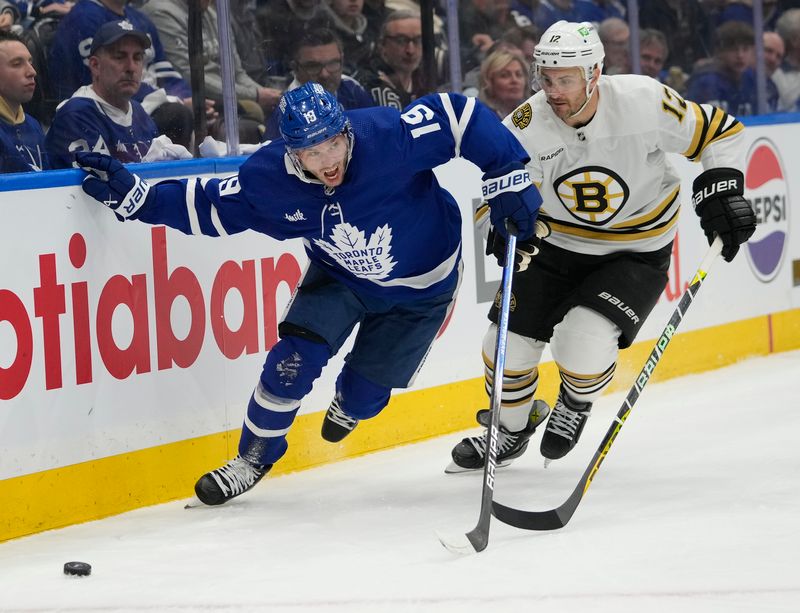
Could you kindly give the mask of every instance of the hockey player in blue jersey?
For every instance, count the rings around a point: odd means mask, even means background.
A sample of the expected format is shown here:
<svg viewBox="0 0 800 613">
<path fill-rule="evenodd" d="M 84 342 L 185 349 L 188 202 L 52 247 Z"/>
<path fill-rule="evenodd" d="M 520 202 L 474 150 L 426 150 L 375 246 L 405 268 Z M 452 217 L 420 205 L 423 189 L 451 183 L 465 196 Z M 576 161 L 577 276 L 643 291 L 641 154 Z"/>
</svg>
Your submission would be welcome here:
<svg viewBox="0 0 800 613">
<path fill-rule="evenodd" d="M 460 155 L 484 170 L 484 193 L 492 194 L 489 211 L 497 229 L 513 219 L 523 240 L 531 235 L 541 199 L 523 166 L 529 156 L 490 110 L 477 101 L 457 94 L 428 95 L 416 101 L 402 113 L 384 106 L 345 112 L 319 83 L 309 82 L 280 98 L 282 139 L 260 148 L 240 168 L 239 174 L 222 179 L 169 180 L 151 186 L 110 157 L 95 153 L 78 153 L 77 162 L 89 173 L 82 186 L 87 193 L 112 209 L 121 218 L 168 225 L 185 233 L 224 236 L 251 229 L 279 239 L 303 238 L 310 264 L 279 327 L 280 340 L 270 351 L 248 406 L 236 458 L 201 477 L 194 488 L 201 502 L 219 505 L 253 487 L 287 451 L 286 435 L 305 396 L 329 359 L 336 354 L 357 324 L 359 329 L 322 425 L 322 438 L 335 443 L 345 438 L 361 420 L 374 417 L 387 405 L 392 389 L 410 386 L 453 303 L 461 272 L 461 216 L 453 197 L 439 186 L 432 169 Z"/>
</svg>

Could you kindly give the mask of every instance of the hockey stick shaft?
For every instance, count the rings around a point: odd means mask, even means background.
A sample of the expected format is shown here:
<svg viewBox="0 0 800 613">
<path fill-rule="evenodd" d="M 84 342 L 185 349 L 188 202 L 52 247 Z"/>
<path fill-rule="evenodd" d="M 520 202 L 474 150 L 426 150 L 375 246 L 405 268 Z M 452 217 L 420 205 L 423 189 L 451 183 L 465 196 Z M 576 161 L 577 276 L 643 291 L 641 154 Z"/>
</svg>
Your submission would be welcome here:
<svg viewBox="0 0 800 613">
<path fill-rule="evenodd" d="M 498 384 L 498 376 L 501 383 L 505 364 L 512 281 L 515 264 L 516 238 L 516 228 L 509 222 L 507 229 L 507 240 L 501 285 L 501 296 L 494 356 L 494 383 L 491 394 L 489 427 L 482 486 L 481 507 L 478 522 L 474 529 L 465 534 L 477 552 L 483 551 L 488 545 L 498 448 L 498 441 L 502 384 Z"/>
<path fill-rule="evenodd" d="M 494 384 L 492 388 L 489 421 L 486 445 L 481 498 L 481 507 L 478 521 L 474 529 L 467 533 L 452 535 L 437 533 L 441 543 L 453 553 L 466 554 L 483 551 L 488 544 L 497 456 L 502 385 Z M 508 234 L 505 252 L 500 294 L 499 314 L 494 356 L 495 373 L 504 371 L 509 314 L 510 308 L 512 279 L 515 266 L 516 246 L 516 228 L 510 221 L 507 225 Z"/>
<path fill-rule="evenodd" d="M 707 275 L 710 268 L 722 249 L 722 240 L 717 236 L 706 253 L 694 277 L 684 293 L 665 327 L 659 336 L 648 358 L 636 378 L 621 407 L 570 497 L 559 507 L 545 511 L 524 511 L 493 502 L 492 511 L 496 518 L 505 523 L 521 529 L 534 530 L 554 530 L 565 526 L 570 520 L 600 467 L 645 386 L 650 379 L 667 346 L 694 299 Z"/>
</svg>

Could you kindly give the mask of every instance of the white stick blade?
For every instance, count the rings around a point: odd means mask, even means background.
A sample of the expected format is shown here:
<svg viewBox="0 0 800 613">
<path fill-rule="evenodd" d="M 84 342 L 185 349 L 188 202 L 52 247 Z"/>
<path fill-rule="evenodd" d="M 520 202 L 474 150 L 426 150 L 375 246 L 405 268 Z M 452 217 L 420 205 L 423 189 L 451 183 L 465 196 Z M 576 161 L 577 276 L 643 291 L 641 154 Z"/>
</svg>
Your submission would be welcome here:
<svg viewBox="0 0 800 613">
<path fill-rule="evenodd" d="M 436 530 L 437 537 L 445 548 L 452 553 L 460 555 L 467 555 L 476 553 L 476 550 L 466 535 L 467 534 L 446 534 Z"/>
</svg>

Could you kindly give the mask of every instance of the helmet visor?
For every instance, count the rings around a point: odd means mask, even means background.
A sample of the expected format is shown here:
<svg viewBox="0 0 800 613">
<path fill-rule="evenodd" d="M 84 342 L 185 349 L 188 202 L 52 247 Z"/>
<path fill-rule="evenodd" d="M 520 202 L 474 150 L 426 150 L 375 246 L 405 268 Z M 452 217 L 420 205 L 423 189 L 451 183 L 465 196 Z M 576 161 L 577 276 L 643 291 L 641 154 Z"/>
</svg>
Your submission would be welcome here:
<svg viewBox="0 0 800 613">
<path fill-rule="evenodd" d="M 570 70 L 564 69 L 538 69 L 535 74 L 534 85 L 535 91 L 544 90 L 547 96 L 556 95 L 560 95 L 571 96 L 585 90 L 586 86 L 586 82 L 580 69 L 574 69 Z"/>
</svg>

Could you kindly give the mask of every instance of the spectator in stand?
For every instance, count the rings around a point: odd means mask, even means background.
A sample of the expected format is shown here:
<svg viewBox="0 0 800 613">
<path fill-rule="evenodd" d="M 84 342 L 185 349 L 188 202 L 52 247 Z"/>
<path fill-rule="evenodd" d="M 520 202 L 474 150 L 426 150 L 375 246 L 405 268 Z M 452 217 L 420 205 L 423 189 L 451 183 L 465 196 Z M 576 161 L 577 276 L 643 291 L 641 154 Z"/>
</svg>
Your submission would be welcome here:
<svg viewBox="0 0 800 613">
<path fill-rule="evenodd" d="M 34 94 L 36 72 L 33 66 L 31 55 L 20 37 L 12 32 L 0 31 L 0 173 L 39 171 L 49 169 L 49 163 L 45 148 L 43 131 L 37 120 L 24 112 L 22 105 L 30 100 Z"/>
<path fill-rule="evenodd" d="M 237 50 L 232 47 L 235 84 L 239 119 L 240 143 L 257 143 L 261 140 L 265 118 L 273 111 L 281 94 L 281 90 L 264 87 L 252 79 L 243 68 Z M 190 74 L 190 53 L 188 36 L 189 13 L 187 0 L 150 0 L 142 9 L 152 21 L 164 43 L 165 57 L 183 74 Z M 220 48 L 218 36 L 218 20 L 215 8 L 210 5 L 210 0 L 201 0 L 204 68 L 205 91 L 206 97 L 215 101 L 215 108 L 222 110 L 222 80 L 220 64 Z M 224 139 L 224 121 L 217 121 L 208 131 L 216 139 Z"/>
<path fill-rule="evenodd" d="M 291 63 L 295 78 L 287 85 L 287 90 L 292 90 L 310 81 L 318 82 L 329 92 L 334 95 L 343 109 L 348 110 L 375 106 L 375 102 L 368 92 L 352 77 L 343 75 L 344 58 L 341 41 L 332 30 L 328 29 L 309 30 L 296 44 Z M 279 107 L 274 110 L 267 124 L 265 138 L 272 140 L 280 137 L 279 126 L 283 113 Z"/>
<path fill-rule="evenodd" d="M 74 165 L 75 151 L 103 152 L 122 162 L 139 162 L 157 159 L 175 159 L 192 157 L 184 147 L 173 144 L 162 136 L 157 149 L 161 157 L 147 156 L 152 144 L 159 136 L 157 127 L 142 105 L 133 98 L 139 90 L 145 63 L 145 51 L 151 47 L 151 40 L 146 32 L 134 28 L 127 20 L 104 23 L 93 36 L 88 58 L 92 84 L 78 89 L 72 97 L 59 106 L 46 137 L 46 146 L 53 168 L 67 168 Z"/>
<path fill-rule="evenodd" d="M 587 21 L 597 25 L 606 19 L 614 17 L 624 19 L 627 11 L 624 3 L 619 0 L 541 0 L 533 13 L 533 20 L 536 25 L 543 30 L 548 28 L 552 24 L 562 20 L 574 22 L 580 22 Z"/>
<path fill-rule="evenodd" d="M 325 7 L 329 13 L 333 28 L 342 42 L 343 55 L 346 61 L 344 71 L 348 74 L 353 74 L 359 67 L 368 65 L 375 46 L 378 33 L 376 28 L 370 29 L 367 17 L 363 14 L 364 0 L 330 0 L 330 4 Z"/>
<path fill-rule="evenodd" d="M 772 79 L 777 87 L 779 94 L 778 111 L 793 111 L 797 109 L 800 98 L 800 8 L 794 8 L 786 11 L 777 21 L 776 30 L 785 44 L 785 55 L 782 64 L 772 75 Z"/>
<path fill-rule="evenodd" d="M 467 72 L 462 78 L 463 95 L 471 97 L 477 97 L 480 95 L 481 83 L 481 72 L 486 59 L 481 65 Z M 501 38 L 492 45 L 488 50 L 486 58 L 496 53 L 501 51 L 517 55 L 522 55 L 521 48 Z M 526 63 L 530 66 L 530 62 Z"/>
<path fill-rule="evenodd" d="M 124 19 L 137 29 L 147 33 L 153 43 L 145 59 L 145 71 L 140 89 L 135 97 L 152 117 L 160 133 L 188 148 L 191 144 L 193 132 L 193 121 L 190 86 L 167 60 L 156 28 L 145 14 L 127 4 L 127 0 L 81 0 L 61 20 L 49 51 L 48 78 L 58 100 L 69 98 L 78 88 L 92 82 L 89 66 L 88 55 L 94 34 L 104 23 Z"/>
<path fill-rule="evenodd" d="M 671 64 L 679 66 L 686 73 L 691 73 L 696 62 L 709 56 L 708 44 L 711 39 L 711 29 L 708 17 L 703 7 L 698 0 L 639 0 L 640 28 L 653 28 L 669 34 L 671 46 Z"/>
<path fill-rule="evenodd" d="M 244 70 L 253 80 L 260 84 L 265 85 L 269 84 L 269 76 L 267 70 L 267 59 L 263 44 L 264 37 L 256 17 L 256 0 L 230 0 L 229 5 L 230 9 L 229 13 L 232 32 L 234 42 Z"/>
<path fill-rule="evenodd" d="M 531 89 L 528 63 L 521 54 L 500 50 L 489 54 L 482 64 L 480 74 L 480 88 L 479 99 L 495 112 L 502 120 L 530 96 Z"/>
<path fill-rule="evenodd" d="M 723 5 L 714 17 L 713 21 L 716 27 L 730 21 L 740 21 L 753 26 L 753 13 L 752 0 L 723 0 Z M 763 26 L 764 30 L 773 30 L 777 20 L 782 11 L 781 3 L 777 0 L 763 0 L 762 6 L 763 14 Z"/>
<path fill-rule="evenodd" d="M 533 57 L 534 49 L 540 38 L 540 30 L 533 24 L 526 26 L 514 26 L 506 31 L 502 36 L 500 40 L 510 44 L 517 48 L 529 64 L 533 62 Z"/>
<path fill-rule="evenodd" d="M 491 46 L 500 39 L 505 31 L 514 26 L 527 26 L 532 25 L 530 19 L 522 13 L 511 11 L 509 0 L 471 0 L 462 4 L 459 14 L 459 28 L 461 44 L 462 68 L 465 72 L 479 65 L 488 53 Z"/>
<path fill-rule="evenodd" d="M 269 75 L 284 77 L 291 73 L 291 52 L 296 42 L 309 30 L 332 27 L 331 17 L 322 0 L 266 0 L 257 10 L 258 25 L 264 36 L 263 46 L 267 57 Z"/>
<path fill-rule="evenodd" d="M 16 23 L 23 23 L 25 28 L 29 27 L 29 22 L 48 17 L 58 18 L 68 13 L 74 5 L 73 0 L 0 0 L 0 31 L 9 29 L 10 25 Z M 9 22 L 7 17 L 3 16 L 6 11 L 12 12 L 12 21 Z"/>
<path fill-rule="evenodd" d="M 20 12 L 15 2 L 8 0 L 0 0 L 0 32 L 9 32 L 14 24 L 18 23 L 20 19 Z"/>
<path fill-rule="evenodd" d="M 698 103 L 709 103 L 737 116 L 751 115 L 757 111 L 755 73 L 753 68 L 754 58 L 754 33 L 752 27 L 740 21 L 729 21 L 720 26 L 715 33 L 715 53 L 712 61 L 699 66 L 689 78 L 687 97 Z M 773 82 L 768 80 L 767 102 L 768 106 L 767 111 L 774 110 L 777 103 L 778 94 Z"/>
<path fill-rule="evenodd" d="M 605 50 L 605 60 L 602 74 L 612 75 L 619 74 L 631 74 L 630 43 L 630 30 L 628 24 L 620 18 L 613 17 L 606 19 L 599 24 L 598 33 Z"/>
<path fill-rule="evenodd" d="M 781 66 L 785 53 L 785 45 L 783 39 L 777 32 L 771 31 L 765 31 L 762 38 L 763 44 L 765 71 L 768 77 L 772 77 L 777 69 Z"/>
<path fill-rule="evenodd" d="M 661 31 L 651 28 L 647 28 L 640 31 L 640 61 L 641 73 L 663 82 L 665 77 L 664 67 L 669 54 L 669 48 L 667 38 Z"/>
<path fill-rule="evenodd" d="M 381 106 L 389 106 L 401 110 L 414 100 L 427 92 L 420 68 L 422 57 L 422 30 L 420 14 L 409 11 L 396 11 L 388 15 L 381 28 L 377 46 L 377 56 L 368 70 L 360 71 L 355 75 L 358 80 L 371 95 L 375 103 Z"/>
</svg>

